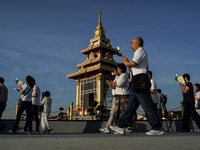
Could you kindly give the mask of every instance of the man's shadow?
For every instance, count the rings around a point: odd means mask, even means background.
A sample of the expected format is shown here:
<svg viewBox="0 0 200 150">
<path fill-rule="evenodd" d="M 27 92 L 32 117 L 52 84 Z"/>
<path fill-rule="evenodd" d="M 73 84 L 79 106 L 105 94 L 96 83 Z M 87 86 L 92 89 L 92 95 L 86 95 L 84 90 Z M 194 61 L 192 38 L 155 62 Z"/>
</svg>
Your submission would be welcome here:
<svg viewBox="0 0 200 150">
<path fill-rule="evenodd" d="M 99 133 L 100 132 L 99 127 L 100 129 L 103 123 L 103 121 L 99 120 L 88 120 L 90 121 L 86 121 L 86 125 L 83 131 L 83 133 Z"/>
</svg>

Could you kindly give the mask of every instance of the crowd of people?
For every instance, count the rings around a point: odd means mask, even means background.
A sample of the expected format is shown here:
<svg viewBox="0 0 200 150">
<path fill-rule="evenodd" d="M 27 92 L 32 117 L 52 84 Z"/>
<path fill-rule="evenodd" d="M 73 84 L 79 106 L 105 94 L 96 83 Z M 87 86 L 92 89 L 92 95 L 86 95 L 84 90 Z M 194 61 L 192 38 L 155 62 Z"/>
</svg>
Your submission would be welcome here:
<svg viewBox="0 0 200 150">
<path fill-rule="evenodd" d="M 131 47 L 134 53 L 132 61 L 130 61 L 124 56 L 122 56 L 122 62 L 124 63 L 118 65 L 117 69 L 114 69 L 115 80 L 105 82 L 113 89 L 113 104 L 111 109 L 110 116 L 105 128 L 101 128 L 100 131 L 106 133 L 110 133 L 113 129 L 114 133 L 123 134 L 129 133 L 134 131 L 135 127 L 136 126 L 132 126 L 132 130 L 128 132 L 127 129 L 129 126 L 129 122 L 133 121 L 133 117 L 136 112 L 137 108 L 141 105 L 149 122 L 152 127 L 150 131 L 145 133 L 147 135 L 164 135 L 164 130 L 162 127 L 162 110 L 161 103 L 164 107 L 168 99 L 162 93 L 161 89 L 157 89 L 156 82 L 152 78 L 153 75 L 151 71 L 148 70 L 148 57 L 146 52 L 143 47 L 143 39 L 139 37 L 133 39 L 131 43 Z M 190 115 L 192 116 L 199 129 L 200 115 L 200 84 L 194 84 L 194 90 L 196 91 L 196 95 L 194 96 L 193 88 L 190 78 L 189 74 L 184 74 L 183 76 L 186 83 L 185 87 L 180 82 L 179 84 L 182 90 L 184 107 L 184 116 L 183 116 L 181 132 L 189 132 Z M 136 77 L 138 81 L 139 80 L 148 80 L 150 81 L 143 82 L 142 86 L 146 84 L 147 88 L 143 91 L 141 87 L 137 87 L 136 84 L 140 84 L 140 82 L 134 82 Z M 127 66 L 130 73 L 131 82 L 129 83 L 127 76 L 123 74 L 127 71 L 122 72 L 122 69 L 118 66 L 123 66 L 125 71 Z M 145 78 L 143 74 L 149 76 Z M 200 132 L 198 128 L 196 132 Z M 118 93 L 119 88 L 121 92 Z M 115 119 L 115 126 L 113 124 Z"/>
<path fill-rule="evenodd" d="M 112 88 L 113 101 L 109 119 L 108 120 L 105 128 L 101 128 L 100 131 L 106 133 L 110 133 L 112 129 L 115 134 L 125 134 L 133 132 L 136 127 L 136 120 L 137 116 L 136 111 L 140 105 L 141 105 L 149 122 L 151 126 L 151 130 L 144 133 L 147 135 L 162 135 L 165 133 L 162 127 L 162 110 L 161 103 L 166 104 L 166 99 L 163 95 L 161 90 L 157 88 L 156 82 L 152 79 L 153 73 L 149 69 L 148 56 L 143 46 L 143 39 L 140 37 L 135 37 L 131 43 L 131 47 L 134 52 L 132 60 L 130 61 L 124 56 L 122 56 L 122 63 L 118 64 L 116 68 L 114 68 L 113 74 L 116 78 L 112 81 L 107 80 L 106 83 L 110 87 Z M 35 80 L 32 76 L 27 76 L 25 85 L 18 84 L 19 86 L 20 94 L 22 95 L 21 100 L 20 106 L 17 114 L 17 118 L 14 125 L 12 129 L 7 131 L 9 133 L 23 132 L 29 134 L 34 133 L 39 134 L 39 124 L 44 134 L 52 131 L 52 127 L 49 125 L 48 120 L 49 115 L 51 112 L 51 107 L 52 101 L 49 91 L 43 92 L 40 99 L 40 89 L 38 85 L 37 86 Z M 186 84 L 184 85 L 179 81 L 183 97 L 184 111 L 184 115 L 182 121 L 182 125 L 181 132 L 189 132 L 190 115 L 194 120 L 198 127 L 198 130 L 195 132 L 200 132 L 200 84 L 195 84 L 194 87 L 190 81 L 190 74 L 184 74 L 183 77 Z M 0 76 L 0 133 L 6 126 L 1 123 L 1 116 L 6 106 L 8 90 L 4 84 L 4 79 Z M 21 130 L 17 130 L 18 125 L 20 121 L 21 116 L 25 109 L 26 111 L 27 119 L 24 128 Z M 39 123 L 38 111 L 40 105 L 43 105 L 44 108 L 42 112 L 41 119 L 41 123 Z M 36 131 L 32 133 L 32 117 L 34 116 L 36 123 Z M 130 80 L 127 74 L 127 67 L 130 73 Z M 196 95 L 194 97 L 194 93 L 193 88 L 196 92 Z"/>
<path fill-rule="evenodd" d="M 115 125 L 111 124 L 109 128 L 107 127 L 99 130 L 103 132 L 109 133 L 110 129 L 114 131 L 114 133 L 122 134 L 126 134 L 128 130 L 126 130 L 133 121 L 133 117 L 136 113 L 137 108 L 141 105 L 144 110 L 149 122 L 152 127 L 150 131 L 145 133 L 147 135 L 163 135 L 164 133 L 161 126 L 159 119 L 157 110 L 158 100 L 157 88 L 155 83 L 152 78 L 152 72 L 148 70 L 148 57 L 146 52 L 143 47 L 143 39 L 139 37 L 133 39 L 131 43 L 131 47 L 134 52 L 132 61 L 130 61 L 124 56 L 122 56 L 122 64 L 117 65 L 117 70 L 119 77 L 113 81 L 106 82 L 115 92 L 114 96 L 115 104 L 111 109 L 115 109 L 114 117 L 115 121 Z M 126 73 L 126 66 L 130 73 L 131 82 L 129 84 L 129 79 Z M 134 129 L 133 127 L 131 133 Z"/>
<path fill-rule="evenodd" d="M 30 76 L 27 76 L 25 80 L 25 84 L 24 85 L 20 84 L 23 82 L 18 82 L 19 89 L 21 96 L 21 98 L 19 102 L 19 108 L 17 114 L 16 120 L 11 130 L 8 130 L 7 133 L 13 134 L 17 132 L 21 133 L 34 134 L 40 134 L 40 132 L 39 128 L 40 126 L 43 133 L 48 133 L 52 131 L 53 130 L 48 121 L 49 114 L 51 113 L 51 108 L 52 100 L 50 96 L 51 95 L 49 91 L 43 92 L 41 98 L 40 95 L 40 89 L 36 82 L 34 78 Z M 8 95 L 8 91 L 5 85 L 4 84 L 4 80 L 1 76 L 0 79 L 0 122 L 1 120 L 1 116 L 6 107 L 6 104 Z M 26 114 L 26 116 L 27 116 L 25 125 L 23 129 L 17 130 L 21 117 L 25 110 Z M 32 132 L 32 118 L 34 117 L 36 124 L 36 130 Z M 6 126 L 7 125 L 0 123 L 0 132 L 2 132 Z M 41 110 L 41 122 L 40 122 L 38 113 L 41 106 L 43 107 L 43 110 Z"/>
</svg>

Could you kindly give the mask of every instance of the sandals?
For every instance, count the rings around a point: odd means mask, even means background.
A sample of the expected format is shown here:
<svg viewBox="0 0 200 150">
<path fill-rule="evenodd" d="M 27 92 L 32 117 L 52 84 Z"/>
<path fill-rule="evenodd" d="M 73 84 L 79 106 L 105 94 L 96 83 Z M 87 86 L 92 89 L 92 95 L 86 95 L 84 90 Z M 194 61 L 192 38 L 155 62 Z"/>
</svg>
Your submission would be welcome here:
<svg viewBox="0 0 200 150">
<path fill-rule="evenodd" d="M 7 133 L 10 134 L 14 134 L 17 133 L 12 130 L 7 130 Z"/>
</svg>

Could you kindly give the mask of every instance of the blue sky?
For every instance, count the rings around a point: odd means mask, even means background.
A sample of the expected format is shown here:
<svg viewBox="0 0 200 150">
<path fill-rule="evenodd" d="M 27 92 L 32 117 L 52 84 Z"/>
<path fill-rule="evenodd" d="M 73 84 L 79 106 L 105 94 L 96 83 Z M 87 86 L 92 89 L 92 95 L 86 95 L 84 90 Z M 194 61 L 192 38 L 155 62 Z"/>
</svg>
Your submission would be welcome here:
<svg viewBox="0 0 200 150">
<path fill-rule="evenodd" d="M 68 108 L 71 101 L 75 103 L 76 89 L 76 85 L 74 80 L 65 78 L 67 74 L 78 71 L 77 64 L 85 61 L 86 57 L 80 50 L 89 46 L 89 40 L 93 38 L 98 22 L 98 12 L 101 11 L 102 24 L 107 38 L 111 40 L 111 44 L 115 49 L 118 45 L 121 48 L 122 54 L 131 59 L 133 55 L 130 45 L 132 39 L 139 36 L 144 39 L 144 47 L 148 54 L 150 69 L 153 73 L 153 78 L 156 82 L 158 86 L 168 98 L 168 102 L 167 106 L 168 110 L 173 109 L 180 106 L 180 101 L 182 101 L 182 97 L 178 83 L 174 79 L 176 74 L 181 75 L 185 73 L 191 74 L 191 83 L 200 83 L 200 71 L 199 67 L 200 61 L 200 47 L 199 43 L 200 35 L 200 0 L 132 0 L 117 0 L 113 1 L 109 0 L 75 0 L 71 1 L 61 0 L 0 0 L 0 64 L 0 76 L 4 77 L 6 85 L 9 91 L 9 97 L 7 105 L 7 109 L 15 107 L 16 102 L 20 96 L 18 92 L 13 89 L 18 86 L 14 83 L 17 77 L 24 82 L 27 75 L 33 76 L 40 87 L 41 91 L 49 90 L 51 92 L 53 101 L 52 111 L 58 111 L 59 107 Z M 4 112 L 3 118 L 14 118 L 15 114 L 15 109 Z M 121 57 L 115 56 L 116 62 L 121 62 Z"/>
</svg>

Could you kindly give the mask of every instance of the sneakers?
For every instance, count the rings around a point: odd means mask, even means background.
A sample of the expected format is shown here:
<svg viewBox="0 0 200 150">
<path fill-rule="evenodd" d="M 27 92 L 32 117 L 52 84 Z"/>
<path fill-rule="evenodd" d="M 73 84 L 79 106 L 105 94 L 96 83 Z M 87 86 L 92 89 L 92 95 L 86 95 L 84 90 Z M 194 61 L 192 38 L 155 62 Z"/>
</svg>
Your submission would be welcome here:
<svg viewBox="0 0 200 150">
<path fill-rule="evenodd" d="M 49 132 L 47 131 L 45 131 L 41 134 L 49 134 Z"/>
<path fill-rule="evenodd" d="M 115 135 L 120 134 L 118 132 L 114 132 L 114 134 L 117 134 Z"/>
<path fill-rule="evenodd" d="M 199 133 L 200 133 L 200 129 L 198 129 L 194 132 Z"/>
<path fill-rule="evenodd" d="M 111 129 L 116 132 L 123 135 L 125 134 L 125 129 L 124 128 L 120 128 L 116 126 L 110 126 Z"/>
<path fill-rule="evenodd" d="M 147 135 L 164 135 L 164 131 L 160 130 L 149 130 L 151 131 L 144 133 Z"/>
<path fill-rule="evenodd" d="M 6 132 L 9 134 L 14 134 L 16 133 L 12 130 L 7 130 Z"/>
<path fill-rule="evenodd" d="M 26 134 L 30 134 L 28 135 L 32 134 L 32 131 L 27 131 Z"/>
<path fill-rule="evenodd" d="M 106 128 L 101 128 L 99 129 L 102 133 L 103 132 L 107 134 L 111 133 L 109 132 L 111 131 Z"/>
<path fill-rule="evenodd" d="M 49 133 L 54 129 L 50 128 L 46 131 Z"/>
<path fill-rule="evenodd" d="M 188 130 L 180 129 L 182 130 L 179 132 L 191 132 Z"/>
<path fill-rule="evenodd" d="M 18 132 L 16 133 L 26 133 L 28 132 L 23 130 L 25 129 L 21 129 L 16 131 Z"/>
<path fill-rule="evenodd" d="M 32 134 L 40 134 L 40 131 L 32 131 Z"/>
<path fill-rule="evenodd" d="M 134 132 L 135 128 L 136 128 L 136 124 L 134 122 L 133 125 L 126 128 L 125 130 L 127 133 L 131 133 Z"/>
</svg>

